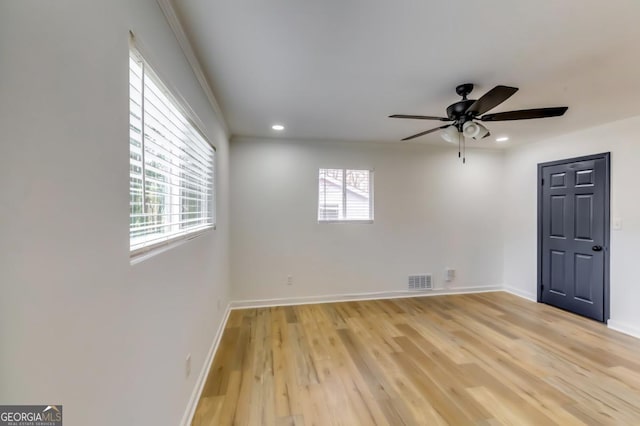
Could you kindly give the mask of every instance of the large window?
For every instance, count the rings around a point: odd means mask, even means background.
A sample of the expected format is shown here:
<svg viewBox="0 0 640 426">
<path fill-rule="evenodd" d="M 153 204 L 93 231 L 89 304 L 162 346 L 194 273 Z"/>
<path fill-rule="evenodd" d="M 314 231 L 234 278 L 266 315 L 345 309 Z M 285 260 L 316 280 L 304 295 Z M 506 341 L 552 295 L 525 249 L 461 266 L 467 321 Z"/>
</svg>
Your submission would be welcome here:
<svg viewBox="0 0 640 426">
<path fill-rule="evenodd" d="M 329 169 L 319 169 L 319 178 L 318 222 L 345 222 L 349 221 L 358 222 L 373 222 L 373 172 L 369 170 Z"/>
<path fill-rule="evenodd" d="M 202 135 L 189 117 L 137 51 L 131 48 L 129 61 L 130 121 L 130 251 L 134 255 L 174 240 L 214 227 L 214 167 L 215 151 Z"/>
</svg>

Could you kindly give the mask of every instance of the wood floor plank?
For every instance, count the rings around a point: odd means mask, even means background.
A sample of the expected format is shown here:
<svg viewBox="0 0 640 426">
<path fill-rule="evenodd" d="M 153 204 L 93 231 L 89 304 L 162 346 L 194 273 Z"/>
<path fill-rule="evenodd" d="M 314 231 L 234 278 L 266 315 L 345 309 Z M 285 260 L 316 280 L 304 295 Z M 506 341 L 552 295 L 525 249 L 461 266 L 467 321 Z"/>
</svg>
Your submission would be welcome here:
<svg viewBox="0 0 640 426">
<path fill-rule="evenodd" d="M 533 426 L 542 425 L 559 425 L 554 421 L 532 406 L 524 404 L 517 404 L 510 400 L 496 394 L 484 387 L 477 387 L 475 388 L 468 388 L 467 391 L 483 405 L 487 407 L 501 424 L 516 425 L 529 425 Z"/>
<path fill-rule="evenodd" d="M 438 356 L 439 352 L 426 344 L 426 343 L 414 330 L 406 336 L 396 338 L 404 353 L 406 354 L 413 360 L 417 367 L 416 372 L 430 379 L 440 390 L 443 394 L 447 397 L 457 406 L 459 411 L 466 413 L 469 419 L 487 419 L 491 417 L 487 411 L 480 405 L 467 396 L 464 390 L 467 385 L 464 380 L 466 378 L 460 374 L 461 370 L 451 362 L 441 362 L 447 360 Z"/>
<path fill-rule="evenodd" d="M 443 388 L 433 381 L 431 377 L 422 374 L 418 374 L 419 368 L 409 354 L 402 352 L 394 355 L 398 363 L 403 369 L 405 373 L 411 382 L 418 390 L 424 399 L 432 405 L 442 419 L 448 424 L 471 424 L 472 420 L 465 411 L 460 410 L 453 399 L 442 390 Z"/>
<path fill-rule="evenodd" d="M 290 392 L 296 389 L 295 383 L 288 367 L 293 358 L 290 349 L 289 335 L 287 331 L 288 323 L 288 318 L 285 309 L 277 308 L 273 311 L 272 330 L 273 371 L 274 379 L 274 385 L 275 411 L 279 423 L 285 422 L 288 417 L 295 422 L 295 414 L 301 414 L 301 410 L 298 405 L 296 399 L 296 392 Z"/>
<path fill-rule="evenodd" d="M 305 426 L 304 419 L 302 416 L 287 416 L 285 417 L 279 417 L 277 420 L 276 425 L 279 426 Z"/>
<path fill-rule="evenodd" d="M 209 397 L 225 395 L 227 390 L 229 376 L 234 368 L 233 360 L 237 356 L 237 352 L 244 348 L 237 346 L 240 329 L 236 327 L 226 329 L 221 341 L 220 347 L 217 354 L 220 360 L 210 371 L 202 393 L 202 397 Z"/>
<path fill-rule="evenodd" d="M 533 303 L 503 292 L 305 305 L 237 310 L 231 312 L 192 422 L 194 426 L 227 425 L 487 425 L 516 424 L 549 425 L 640 424 L 640 341 L 608 329 L 604 325 L 545 305 Z"/>
</svg>

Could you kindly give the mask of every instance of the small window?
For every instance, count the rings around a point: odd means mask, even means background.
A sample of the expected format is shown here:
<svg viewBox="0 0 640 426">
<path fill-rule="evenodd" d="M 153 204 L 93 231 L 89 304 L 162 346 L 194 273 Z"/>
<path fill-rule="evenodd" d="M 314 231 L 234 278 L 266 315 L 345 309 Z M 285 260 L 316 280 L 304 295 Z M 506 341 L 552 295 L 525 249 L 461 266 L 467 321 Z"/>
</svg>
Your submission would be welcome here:
<svg viewBox="0 0 640 426">
<path fill-rule="evenodd" d="M 130 125 L 130 250 L 132 256 L 150 249 L 213 227 L 215 223 L 214 206 L 214 170 L 215 150 L 199 131 L 179 104 L 136 50 L 131 48 L 129 61 Z"/>
<path fill-rule="evenodd" d="M 373 222 L 373 172 L 369 170 L 329 169 L 319 169 L 319 187 L 318 222 Z"/>
</svg>

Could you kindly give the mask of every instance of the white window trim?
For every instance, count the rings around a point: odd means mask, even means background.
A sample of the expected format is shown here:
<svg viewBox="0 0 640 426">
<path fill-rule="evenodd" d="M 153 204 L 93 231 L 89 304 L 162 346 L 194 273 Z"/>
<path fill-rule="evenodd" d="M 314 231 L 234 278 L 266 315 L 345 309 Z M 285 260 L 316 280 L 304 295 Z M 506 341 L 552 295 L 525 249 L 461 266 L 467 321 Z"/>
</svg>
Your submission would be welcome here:
<svg viewBox="0 0 640 426">
<path fill-rule="evenodd" d="M 217 229 L 217 148 L 209 139 L 203 130 L 204 126 L 198 116 L 175 87 L 169 83 L 170 79 L 164 78 L 163 74 L 154 66 L 155 62 L 143 42 L 130 30 L 129 49 L 137 53 L 141 60 L 145 62 L 151 72 L 156 78 L 160 84 L 159 86 L 174 103 L 174 105 L 200 135 L 214 150 L 214 162 L 213 167 L 214 175 L 211 208 L 213 212 L 213 223 L 199 227 L 187 230 L 183 233 L 171 235 L 166 239 L 153 244 L 130 251 L 130 264 L 134 265 L 163 252 L 181 245 L 206 233 Z"/>
<path fill-rule="evenodd" d="M 375 222 L 374 221 L 370 219 L 371 220 L 318 220 L 319 225 L 320 224 L 372 224 Z"/>
<path fill-rule="evenodd" d="M 363 220 L 361 219 L 338 219 L 320 220 L 318 217 L 318 224 L 374 224 L 374 173 L 375 169 L 368 169 L 342 168 L 343 178 L 342 182 L 346 182 L 346 170 L 369 170 L 369 183 L 370 187 L 369 196 L 369 205 L 370 219 Z M 343 216 L 346 216 L 346 183 L 343 192 Z M 320 193 L 319 184 L 316 200 L 319 203 Z M 318 170 L 327 169 L 332 169 L 332 167 L 319 167 Z M 315 212 L 317 216 L 319 208 L 319 204 Z"/>
<path fill-rule="evenodd" d="M 175 236 L 169 240 L 161 242 L 132 251 L 130 257 L 130 264 L 134 265 L 159 254 L 181 245 L 191 240 L 201 236 L 208 232 L 216 229 L 215 224 L 212 228 L 211 226 L 199 230 L 195 230 L 188 234 Z"/>
</svg>

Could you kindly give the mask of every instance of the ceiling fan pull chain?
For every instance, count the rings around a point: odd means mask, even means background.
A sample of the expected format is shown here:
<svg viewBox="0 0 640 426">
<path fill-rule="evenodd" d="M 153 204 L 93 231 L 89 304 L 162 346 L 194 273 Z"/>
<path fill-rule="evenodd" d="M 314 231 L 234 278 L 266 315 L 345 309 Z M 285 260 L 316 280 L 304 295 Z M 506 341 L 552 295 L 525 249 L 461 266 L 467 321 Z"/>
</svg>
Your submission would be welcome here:
<svg viewBox="0 0 640 426">
<path fill-rule="evenodd" d="M 462 141 L 463 153 L 463 164 L 466 164 L 466 138 L 462 137 L 463 143 Z"/>
<path fill-rule="evenodd" d="M 458 131 L 458 142 L 459 148 L 458 157 L 461 158 L 461 135 Z"/>
</svg>

